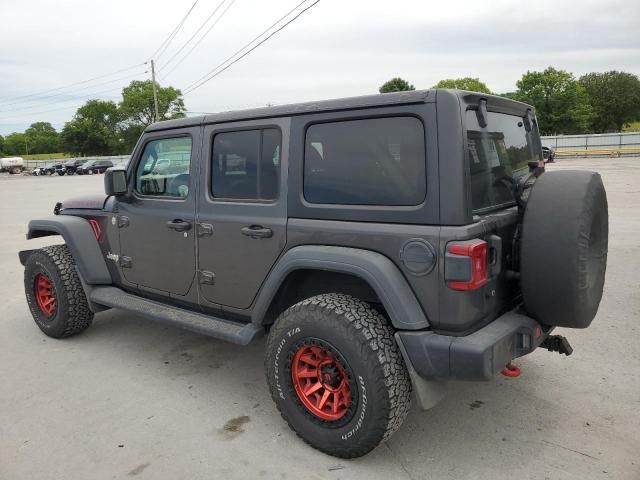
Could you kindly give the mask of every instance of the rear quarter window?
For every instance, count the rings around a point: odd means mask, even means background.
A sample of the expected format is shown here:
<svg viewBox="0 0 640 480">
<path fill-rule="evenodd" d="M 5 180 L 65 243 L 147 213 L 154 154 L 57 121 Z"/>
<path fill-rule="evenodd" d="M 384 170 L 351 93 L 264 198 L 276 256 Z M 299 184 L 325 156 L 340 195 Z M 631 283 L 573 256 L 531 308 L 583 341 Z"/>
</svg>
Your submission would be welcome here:
<svg viewBox="0 0 640 480">
<path fill-rule="evenodd" d="M 410 206 L 420 205 L 426 197 L 425 135 L 423 124 L 418 118 L 406 116 L 365 119 L 315 124 L 308 127 L 305 137 L 304 174 L 303 192 L 306 202 L 318 204 Z"/>
</svg>

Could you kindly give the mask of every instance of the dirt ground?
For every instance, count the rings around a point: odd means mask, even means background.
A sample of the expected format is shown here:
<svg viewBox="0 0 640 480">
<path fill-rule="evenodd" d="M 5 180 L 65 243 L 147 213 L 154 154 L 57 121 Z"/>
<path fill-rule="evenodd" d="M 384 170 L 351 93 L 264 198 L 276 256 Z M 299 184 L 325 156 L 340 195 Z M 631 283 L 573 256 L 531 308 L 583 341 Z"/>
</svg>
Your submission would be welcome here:
<svg viewBox="0 0 640 480">
<path fill-rule="evenodd" d="M 350 461 L 336 459 L 315 451 L 296 438 L 281 419 L 270 399 L 263 372 L 264 340 L 243 348 L 113 311 L 98 314 L 92 327 L 83 334 L 63 341 L 46 338 L 35 325 L 25 304 L 18 250 L 51 243 L 53 239 L 24 240 L 28 219 L 51 214 L 55 201 L 102 190 L 102 177 L 14 177 L 0 174 L 0 290 L 2 294 L 0 348 L 0 479 L 113 479 L 133 477 L 155 479 L 431 479 L 593 479 L 640 480 L 640 260 L 640 158 L 562 160 L 548 169 L 589 168 L 601 172 L 608 192 L 610 219 L 609 257 L 605 292 L 599 313 L 589 330 L 563 331 L 576 350 L 570 358 L 540 350 L 518 361 L 523 373 L 519 379 L 499 378 L 491 383 L 452 383 L 446 400 L 426 413 L 414 407 L 403 427 L 389 441 L 364 458 Z"/>
</svg>

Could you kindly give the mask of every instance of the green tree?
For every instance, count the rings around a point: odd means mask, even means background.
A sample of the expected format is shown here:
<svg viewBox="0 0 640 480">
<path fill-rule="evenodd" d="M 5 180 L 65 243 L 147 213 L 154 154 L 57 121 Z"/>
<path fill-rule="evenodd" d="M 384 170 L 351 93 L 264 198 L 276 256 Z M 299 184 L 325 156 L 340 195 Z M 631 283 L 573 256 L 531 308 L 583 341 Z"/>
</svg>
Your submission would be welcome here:
<svg viewBox="0 0 640 480">
<path fill-rule="evenodd" d="M 1 134 L 0 136 L 0 155 L 2 155 L 4 150 L 4 138 Z"/>
<path fill-rule="evenodd" d="M 121 153 L 122 147 L 119 138 L 119 126 L 120 117 L 117 106 L 113 101 L 89 100 L 83 106 L 79 108 L 71 121 L 66 123 L 61 134 L 63 151 L 83 156 L 88 155 L 107 155 Z"/>
<path fill-rule="evenodd" d="M 23 133 L 12 133 L 4 139 L 4 153 L 8 155 L 23 155 L 29 152 L 26 135 Z"/>
<path fill-rule="evenodd" d="M 444 79 L 437 83 L 433 88 L 441 88 L 465 90 L 470 91 L 490 94 L 492 93 L 485 83 L 479 80 L 479 78 L 465 77 L 464 78 L 452 79 Z"/>
<path fill-rule="evenodd" d="M 629 73 L 616 71 L 610 71 L 601 73 L 590 73 L 581 77 L 578 82 L 583 86 L 587 93 L 594 112 L 592 123 L 593 130 L 597 132 L 621 131 L 625 124 L 640 119 L 640 79 L 635 75 Z"/>
<path fill-rule="evenodd" d="M 60 151 L 60 138 L 58 133 L 50 123 L 46 122 L 35 122 L 25 132 L 25 133 L 29 147 L 29 152 L 34 154 L 43 153 L 55 153 Z"/>
<path fill-rule="evenodd" d="M 416 90 L 414 86 L 405 80 L 399 77 L 395 77 L 388 81 L 383 84 L 379 89 L 379 93 L 385 93 L 405 91 L 411 91 Z"/>
<path fill-rule="evenodd" d="M 528 72 L 516 83 L 517 90 L 513 98 L 520 101 L 533 105 L 536 109 L 540 130 L 545 134 L 566 134 L 587 133 L 591 131 L 591 122 L 593 114 L 587 93 L 582 85 L 576 81 L 572 73 L 550 67 L 541 72 Z"/>
<path fill-rule="evenodd" d="M 127 124 L 145 127 L 156 121 L 155 117 L 153 93 L 153 84 L 151 80 L 145 81 L 132 81 L 128 86 L 123 89 L 122 94 L 123 98 L 119 105 L 122 118 Z M 184 117 L 186 109 L 183 100 L 181 91 L 172 87 L 161 87 L 156 83 L 157 94 L 158 100 L 159 120 L 164 120 Z"/>
</svg>

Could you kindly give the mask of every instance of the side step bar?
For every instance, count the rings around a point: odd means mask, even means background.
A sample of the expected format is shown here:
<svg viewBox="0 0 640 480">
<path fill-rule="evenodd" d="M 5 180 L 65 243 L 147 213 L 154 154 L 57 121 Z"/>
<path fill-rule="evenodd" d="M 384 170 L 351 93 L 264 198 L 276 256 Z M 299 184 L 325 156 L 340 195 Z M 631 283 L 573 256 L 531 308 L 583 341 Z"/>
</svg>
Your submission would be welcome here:
<svg viewBox="0 0 640 480">
<path fill-rule="evenodd" d="M 89 297 L 91 301 L 97 304 L 118 309 L 153 320 L 187 329 L 205 335 L 244 346 L 250 343 L 263 329 L 253 323 L 245 324 L 232 322 L 211 316 L 172 306 L 167 305 L 130 294 L 118 288 L 110 286 L 92 287 Z"/>
</svg>

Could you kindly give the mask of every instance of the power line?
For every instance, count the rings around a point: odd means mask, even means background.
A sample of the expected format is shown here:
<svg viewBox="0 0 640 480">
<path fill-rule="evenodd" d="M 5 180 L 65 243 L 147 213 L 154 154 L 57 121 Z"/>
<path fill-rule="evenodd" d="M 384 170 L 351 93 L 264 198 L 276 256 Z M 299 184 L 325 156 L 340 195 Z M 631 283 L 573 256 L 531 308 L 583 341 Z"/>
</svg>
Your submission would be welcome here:
<svg viewBox="0 0 640 480">
<path fill-rule="evenodd" d="M 219 75 L 267 41 L 294 21 L 311 8 L 321 1 L 317 0 L 302 10 L 291 19 L 270 34 L 233 61 L 230 61 L 246 48 L 257 40 L 306 2 L 308 0 L 304 0 L 260 34 L 213 69 L 185 89 L 184 95 L 192 92 L 206 83 Z M 228 61 L 232 62 L 223 67 Z"/>
<path fill-rule="evenodd" d="M 188 18 L 195 7 L 199 0 L 195 0 L 193 4 L 179 23 L 167 38 L 153 54 L 150 58 L 154 58 L 157 61 L 164 53 Z"/>
<path fill-rule="evenodd" d="M 8 106 L 16 104 L 25 102 L 26 100 L 18 100 L 20 99 L 26 99 L 26 98 L 42 96 L 48 93 L 64 90 L 70 87 L 85 84 L 104 78 L 137 68 L 145 64 L 146 63 L 141 63 L 106 74 L 101 75 L 77 82 L 72 83 L 67 85 L 46 90 L 36 93 L 14 97 L 9 97 L 7 98 L 20 101 L 13 101 L 9 103 L 0 103 L 1 106 Z"/>
<path fill-rule="evenodd" d="M 57 103 L 64 103 L 90 99 L 95 99 L 100 100 L 96 97 L 109 93 L 114 92 L 121 92 L 122 88 L 113 88 L 106 90 L 89 94 L 72 99 L 62 100 Z M 6 117 L 3 115 L 2 119 L 19 117 L 39 115 L 44 113 L 48 113 L 53 112 L 66 110 L 78 107 L 72 105 L 60 108 L 52 109 L 36 112 L 29 112 L 19 113 Z M 135 78 L 132 80 L 136 80 Z M 12 111 L 8 112 L 11 113 Z"/>
<path fill-rule="evenodd" d="M 11 118 L 22 117 L 28 116 L 41 115 L 41 114 L 79 108 L 74 105 L 64 107 L 36 112 L 17 113 L 19 114 L 7 117 L 2 116 L 3 120 L 7 118 Z M 89 99 L 94 99 L 91 97 L 95 97 L 99 95 L 103 95 L 107 93 L 113 92 L 120 91 L 119 87 L 118 89 L 112 89 L 101 92 L 94 93 L 94 94 L 74 99 L 73 100 L 74 101 Z M 65 103 L 72 100 L 68 100 L 59 103 Z"/>
<path fill-rule="evenodd" d="M 302 5 L 309 0 L 303 0 L 284 15 L 262 32 L 247 43 L 233 54 L 207 73 L 202 76 L 197 80 L 191 84 L 185 89 L 185 94 L 190 89 L 203 80 L 209 75 L 214 72 L 241 52 L 255 42 L 261 37 L 271 30 L 273 27 L 279 23 Z"/>
<path fill-rule="evenodd" d="M 74 95 L 76 92 L 93 88 L 129 79 L 131 78 L 131 75 L 126 75 L 128 76 L 119 77 L 115 79 L 93 85 L 91 85 L 77 89 L 71 92 L 64 92 L 52 95 L 40 97 L 49 101 L 43 102 L 40 100 L 31 100 L 26 103 L 32 103 L 36 102 L 42 103 L 37 105 L 32 105 L 24 107 L 20 107 L 8 109 L 0 110 L 0 112 L 11 112 L 23 110 L 28 110 L 36 108 L 42 108 L 42 104 L 43 103 L 56 103 L 50 101 L 49 99 L 63 96 L 68 95 Z"/>
<path fill-rule="evenodd" d="M 209 21 L 218 11 L 225 2 L 227 0 L 222 0 L 215 8 L 213 11 L 205 20 L 191 37 L 183 44 L 181 48 L 174 53 L 164 64 L 164 66 L 159 69 L 160 71 L 168 67 L 171 63 L 189 44 L 206 25 Z M 202 38 L 208 34 L 211 29 L 220 19 L 228 9 L 236 0 L 232 0 L 220 17 L 215 21 L 210 29 L 204 34 Z"/>
</svg>

